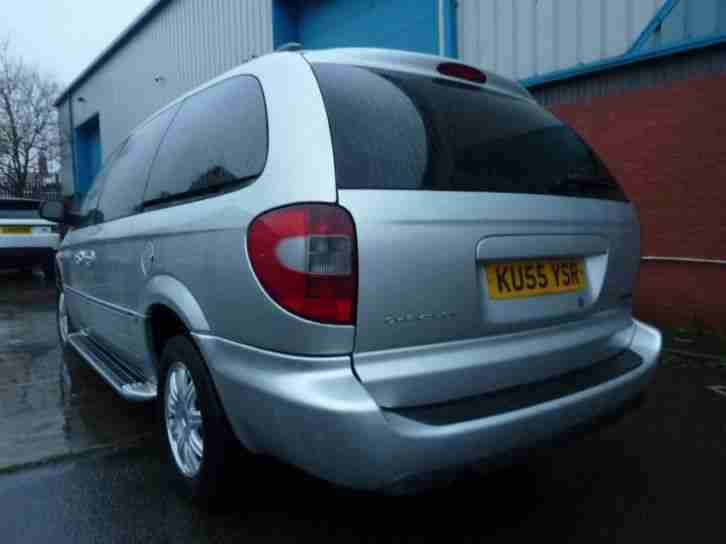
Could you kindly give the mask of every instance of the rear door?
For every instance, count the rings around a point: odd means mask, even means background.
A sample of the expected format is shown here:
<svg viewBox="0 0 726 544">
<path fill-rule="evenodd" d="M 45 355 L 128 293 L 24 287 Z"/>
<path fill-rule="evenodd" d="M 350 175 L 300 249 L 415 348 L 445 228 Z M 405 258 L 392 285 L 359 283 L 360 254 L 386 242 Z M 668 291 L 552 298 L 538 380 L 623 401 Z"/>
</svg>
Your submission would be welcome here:
<svg viewBox="0 0 726 544">
<path fill-rule="evenodd" d="M 98 225 L 88 248 L 93 258 L 89 266 L 96 280 L 94 286 L 95 303 L 94 308 L 93 329 L 96 340 L 108 347 L 149 376 L 153 376 L 153 369 L 145 352 L 145 317 L 136 311 L 137 303 L 145 281 L 142 260 L 149 241 L 141 234 L 142 212 L 142 201 L 152 163 L 162 138 L 177 110 L 175 106 L 163 111 L 145 123 L 132 134 L 118 154 L 107 178 L 98 208 Z"/>
<path fill-rule="evenodd" d="M 331 126 L 340 204 L 350 211 L 356 223 L 359 257 L 359 288 L 355 370 L 381 405 L 398 406 L 439 402 L 544 379 L 592 363 L 623 349 L 630 321 L 630 299 L 639 261 L 639 229 L 634 210 L 604 165 L 580 137 L 533 101 L 487 85 L 477 85 L 435 74 L 328 63 L 312 64 L 321 88 Z"/>
<path fill-rule="evenodd" d="M 117 157 L 121 152 L 126 144 L 125 140 L 110 156 L 102 169 L 94 179 L 89 190 L 85 195 L 80 205 L 80 221 L 77 227 L 69 231 L 64 240 L 61 252 L 66 303 L 75 328 L 93 335 L 95 331 L 96 299 L 100 286 L 100 280 L 95 262 L 95 240 L 99 233 L 101 220 L 98 208 L 100 198 L 111 170 Z"/>
</svg>

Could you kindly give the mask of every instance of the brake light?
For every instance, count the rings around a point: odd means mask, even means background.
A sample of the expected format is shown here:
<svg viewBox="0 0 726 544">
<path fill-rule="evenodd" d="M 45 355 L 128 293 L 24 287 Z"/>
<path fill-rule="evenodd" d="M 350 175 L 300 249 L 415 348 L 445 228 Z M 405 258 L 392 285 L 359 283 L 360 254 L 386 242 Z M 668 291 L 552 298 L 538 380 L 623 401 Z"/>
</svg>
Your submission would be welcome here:
<svg viewBox="0 0 726 544">
<path fill-rule="evenodd" d="M 278 209 L 262 214 L 253 221 L 248 234 L 248 252 L 252 266 L 260 282 L 270 296 L 285 309 L 304 318 L 325 323 L 351 325 L 355 320 L 355 299 L 357 288 L 357 270 L 355 228 L 351 216 L 342 208 L 336 205 L 320 204 L 302 204 Z"/>
<path fill-rule="evenodd" d="M 455 78 L 474 82 L 479 84 L 483 84 L 487 82 L 487 77 L 485 73 L 478 69 L 467 65 L 452 62 L 440 63 L 437 68 L 438 72 L 444 75 Z"/>
</svg>

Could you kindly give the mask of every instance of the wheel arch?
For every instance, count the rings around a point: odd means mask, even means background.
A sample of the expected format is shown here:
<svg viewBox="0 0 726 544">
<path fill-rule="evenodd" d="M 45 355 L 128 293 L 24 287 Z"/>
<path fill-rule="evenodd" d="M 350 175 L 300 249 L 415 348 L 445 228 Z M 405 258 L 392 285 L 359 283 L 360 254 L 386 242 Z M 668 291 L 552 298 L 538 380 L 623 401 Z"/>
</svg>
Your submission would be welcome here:
<svg viewBox="0 0 726 544">
<path fill-rule="evenodd" d="M 153 308 L 159 306 L 167 307 L 174 312 L 190 332 L 197 332 L 206 333 L 210 332 L 210 326 L 200 305 L 187 287 L 177 279 L 171 276 L 164 275 L 152 278 L 146 286 L 143 297 L 142 312 L 149 317 Z"/>
<path fill-rule="evenodd" d="M 207 334 L 210 330 L 210 326 L 198 302 L 186 286 L 174 277 L 165 275 L 153 277 L 147 284 L 142 297 L 141 310 L 146 317 L 147 343 L 149 350 L 153 357 L 154 367 L 158 374 L 161 351 L 165 342 L 176 334 L 201 332 Z"/>
<path fill-rule="evenodd" d="M 179 334 L 186 334 L 204 360 L 207 371 L 219 400 L 223 412 L 229 421 L 226 410 L 219 397 L 213 373 L 206 354 L 195 337 L 195 333 L 208 334 L 211 329 L 199 304 L 188 289 L 178 280 L 170 276 L 157 276 L 150 281 L 144 295 L 143 311 L 147 318 L 147 341 L 157 375 L 159 380 L 161 354 L 165 342 Z M 234 433 L 239 441 L 250 451 L 258 451 L 250 433 L 245 429 L 234 429 Z"/>
</svg>

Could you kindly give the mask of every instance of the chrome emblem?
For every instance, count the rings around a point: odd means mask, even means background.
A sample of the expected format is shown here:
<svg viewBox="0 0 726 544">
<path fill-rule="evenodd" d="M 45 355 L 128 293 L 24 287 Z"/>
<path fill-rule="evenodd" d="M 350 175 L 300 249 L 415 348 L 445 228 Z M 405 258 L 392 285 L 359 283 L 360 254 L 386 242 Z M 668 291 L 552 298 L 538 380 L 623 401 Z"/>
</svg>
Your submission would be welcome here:
<svg viewBox="0 0 726 544">
<path fill-rule="evenodd" d="M 457 314 L 453 312 L 436 312 L 432 313 L 406 314 L 399 316 L 386 316 L 383 321 L 388 325 L 396 325 L 404 323 L 438 320 L 446 320 L 454 318 Z"/>
</svg>

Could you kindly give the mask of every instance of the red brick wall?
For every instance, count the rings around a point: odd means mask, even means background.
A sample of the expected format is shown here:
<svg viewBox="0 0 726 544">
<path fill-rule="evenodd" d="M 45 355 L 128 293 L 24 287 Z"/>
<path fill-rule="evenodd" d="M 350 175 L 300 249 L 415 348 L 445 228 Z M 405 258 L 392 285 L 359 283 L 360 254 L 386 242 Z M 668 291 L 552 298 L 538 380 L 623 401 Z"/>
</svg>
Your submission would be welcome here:
<svg viewBox="0 0 726 544">
<path fill-rule="evenodd" d="M 673 83 L 663 87 L 640 89 L 617 95 L 594 98 L 587 102 L 552 106 L 554 113 L 570 124 L 593 145 L 622 183 L 627 193 L 639 208 L 643 232 L 643 255 L 650 255 L 726 259 L 726 74 Z M 660 323 L 677 323 L 697 318 L 717 327 L 726 327 L 726 265 L 643 263 L 635 312 L 646 319 Z"/>
</svg>

